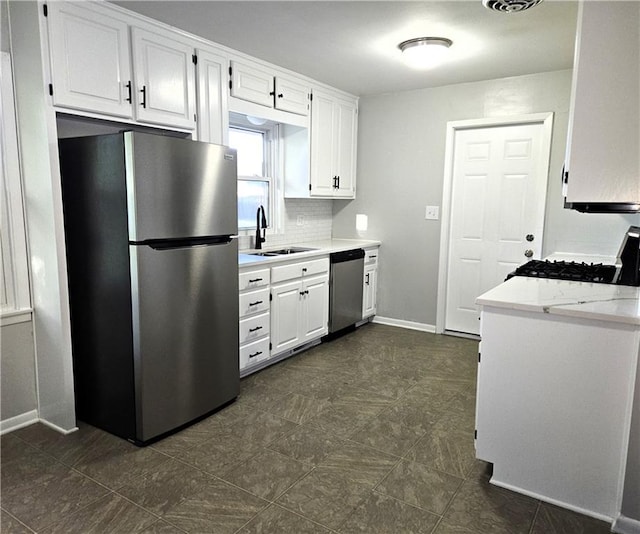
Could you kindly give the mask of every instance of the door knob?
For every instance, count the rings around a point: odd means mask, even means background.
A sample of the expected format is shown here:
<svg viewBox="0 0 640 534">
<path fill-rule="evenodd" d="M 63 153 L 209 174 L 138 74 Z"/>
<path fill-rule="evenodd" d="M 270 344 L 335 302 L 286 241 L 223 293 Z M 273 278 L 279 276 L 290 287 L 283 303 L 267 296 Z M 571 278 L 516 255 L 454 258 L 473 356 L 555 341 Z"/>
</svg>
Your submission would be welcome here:
<svg viewBox="0 0 640 534">
<path fill-rule="evenodd" d="M 531 249 L 527 249 L 524 253 L 524 254 L 527 258 L 531 258 L 533 255 L 533 251 Z"/>
<path fill-rule="evenodd" d="M 526 239 L 528 242 L 532 242 L 534 239 L 534 235 L 532 234 L 527 234 Z"/>
</svg>

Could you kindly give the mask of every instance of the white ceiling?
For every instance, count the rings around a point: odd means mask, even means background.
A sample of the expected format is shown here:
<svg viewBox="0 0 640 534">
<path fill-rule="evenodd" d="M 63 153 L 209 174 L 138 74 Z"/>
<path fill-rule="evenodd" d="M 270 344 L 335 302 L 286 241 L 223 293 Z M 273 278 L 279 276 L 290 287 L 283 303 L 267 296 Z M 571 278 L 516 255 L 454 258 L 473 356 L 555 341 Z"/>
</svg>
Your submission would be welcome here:
<svg viewBox="0 0 640 534">
<path fill-rule="evenodd" d="M 113 2 L 129 9 L 264 60 L 300 73 L 357 95 L 369 95 L 572 68 L 577 8 L 577 2 L 548 0 L 526 11 L 508 14 L 489 11 L 482 6 L 481 0 L 417 1 L 203 1 L 121 1 Z M 438 36 L 453 39 L 449 63 L 427 71 L 412 70 L 401 62 L 397 43 L 419 36 Z"/>
</svg>

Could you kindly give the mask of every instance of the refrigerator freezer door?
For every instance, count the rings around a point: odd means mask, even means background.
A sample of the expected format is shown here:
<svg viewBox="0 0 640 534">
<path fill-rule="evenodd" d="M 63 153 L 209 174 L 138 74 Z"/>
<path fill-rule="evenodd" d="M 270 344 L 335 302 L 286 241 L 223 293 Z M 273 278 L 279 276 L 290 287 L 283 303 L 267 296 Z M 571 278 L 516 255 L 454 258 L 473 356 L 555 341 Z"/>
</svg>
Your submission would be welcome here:
<svg viewBox="0 0 640 534">
<path fill-rule="evenodd" d="M 202 236 L 237 234 L 237 171 L 235 150 L 222 146 L 171 137 L 146 134 L 138 132 L 125 132 L 124 136 L 127 191 L 127 204 L 129 223 L 129 241 L 140 242 L 151 239 L 167 239 Z"/>
<path fill-rule="evenodd" d="M 136 387 L 137 439 L 143 442 L 171 430 L 211 411 L 235 398 L 239 391 L 237 241 L 233 240 L 227 244 L 158 250 L 142 245 L 130 245 L 134 350 L 134 370 Z"/>
</svg>

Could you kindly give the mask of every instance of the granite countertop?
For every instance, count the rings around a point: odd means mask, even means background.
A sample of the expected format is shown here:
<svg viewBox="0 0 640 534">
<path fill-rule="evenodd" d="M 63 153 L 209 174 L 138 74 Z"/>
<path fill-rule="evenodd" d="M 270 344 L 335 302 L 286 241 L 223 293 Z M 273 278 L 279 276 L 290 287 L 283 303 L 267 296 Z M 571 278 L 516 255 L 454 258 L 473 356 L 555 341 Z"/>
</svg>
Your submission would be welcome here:
<svg viewBox="0 0 640 534">
<path fill-rule="evenodd" d="M 259 250 L 244 250 L 239 253 L 239 266 L 243 267 L 274 263 L 290 260 L 304 260 L 319 256 L 323 256 L 334 252 L 338 252 L 358 248 L 363 248 L 380 245 L 381 241 L 371 240 L 345 239 L 331 239 L 321 241 L 305 242 L 283 245 L 276 245 Z M 291 255 L 269 256 L 258 256 L 250 254 L 253 252 L 267 252 L 270 250 L 277 250 L 292 247 L 302 247 L 315 249 L 309 251 L 296 253 Z"/>
<path fill-rule="evenodd" d="M 594 320 L 616 322 L 640 326 L 640 288 L 629 286 L 515 276 L 475 299 L 478 305 L 577 317 Z"/>
</svg>

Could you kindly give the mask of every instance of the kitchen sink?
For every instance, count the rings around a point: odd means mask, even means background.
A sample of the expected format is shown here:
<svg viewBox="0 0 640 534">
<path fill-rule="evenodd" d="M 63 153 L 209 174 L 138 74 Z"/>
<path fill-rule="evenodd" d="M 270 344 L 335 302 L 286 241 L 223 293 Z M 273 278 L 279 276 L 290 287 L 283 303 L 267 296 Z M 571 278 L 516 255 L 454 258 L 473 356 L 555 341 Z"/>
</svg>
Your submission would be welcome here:
<svg viewBox="0 0 640 534">
<path fill-rule="evenodd" d="M 276 250 L 261 252 L 250 253 L 251 255 L 262 256 L 276 256 L 293 254 L 297 253 L 317 250 L 316 248 L 294 247 L 285 248 Z"/>
</svg>

